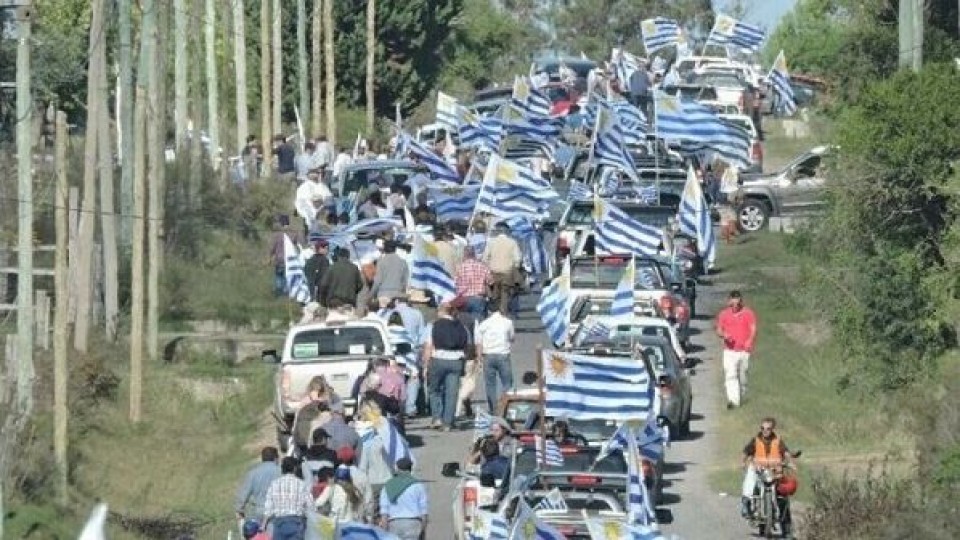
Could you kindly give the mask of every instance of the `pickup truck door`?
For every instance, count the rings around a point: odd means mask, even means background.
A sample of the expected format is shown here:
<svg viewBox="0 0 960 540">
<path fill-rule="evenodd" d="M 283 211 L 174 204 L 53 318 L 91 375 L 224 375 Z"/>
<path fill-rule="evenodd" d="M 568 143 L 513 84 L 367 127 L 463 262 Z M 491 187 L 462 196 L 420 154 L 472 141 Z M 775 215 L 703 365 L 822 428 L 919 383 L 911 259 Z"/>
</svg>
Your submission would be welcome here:
<svg viewBox="0 0 960 540">
<path fill-rule="evenodd" d="M 775 191 L 781 206 L 781 211 L 786 214 L 803 212 L 818 207 L 822 202 L 822 193 L 824 185 L 822 174 L 818 171 L 822 156 L 812 155 L 789 166 L 779 177 Z"/>
</svg>

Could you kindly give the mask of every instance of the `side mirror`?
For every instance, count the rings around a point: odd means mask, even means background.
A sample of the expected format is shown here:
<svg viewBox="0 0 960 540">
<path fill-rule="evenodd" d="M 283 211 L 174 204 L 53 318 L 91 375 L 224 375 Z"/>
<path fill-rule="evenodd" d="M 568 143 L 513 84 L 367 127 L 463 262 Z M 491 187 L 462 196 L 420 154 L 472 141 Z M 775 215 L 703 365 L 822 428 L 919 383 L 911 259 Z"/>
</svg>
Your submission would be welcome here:
<svg viewBox="0 0 960 540">
<path fill-rule="evenodd" d="M 456 462 L 447 462 L 442 465 L 441 475 L 448 478 L 454 478 L 459 477 L 460 473 L 460 463 Z"/>
<path fill-rule="evenodd" d="M 268 350 L 262 350 L 261 354 L 261 358 L 264 363 L 275 364 L 280 364 L 280 359 L 275 349 L 270 349 Z"/>
<path fill-rule="evenodd" d="M 658 427 L 662 428 L 668 426 L 669 422 L 667 418 L 663 416 L 658 416 L 656 422 Z"/>
<path fill-rule="evenodd" d="M 532 371 L 528 371 L 523 374 L 522 379 L 523 384 L 528 385 L 533 385 L 537 383 L 538 377 L 537 373 Z"/>
</svg>

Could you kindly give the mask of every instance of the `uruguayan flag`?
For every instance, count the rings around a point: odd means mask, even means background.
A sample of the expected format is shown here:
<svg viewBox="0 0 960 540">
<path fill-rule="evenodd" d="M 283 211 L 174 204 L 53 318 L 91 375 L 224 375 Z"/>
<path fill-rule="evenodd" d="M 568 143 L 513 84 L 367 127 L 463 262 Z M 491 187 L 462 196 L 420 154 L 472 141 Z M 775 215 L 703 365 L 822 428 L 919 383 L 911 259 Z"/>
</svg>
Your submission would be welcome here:
<svg viewBox="0 0 960 540">
<path fill-rule="evenodd" d="M 479 117 L 470 113 L 464 116 L 460 125 L 460 147 L 465 148 L 474 148 L 497 153 L 504 137 L 504 128 L 502 119 L 495 116 Z"/>
<path fill-rule="evenodd" d="M 634 55 L 620 48 L 613 48 L 611 52 L 611 63 L 614 69 L 614 74 L 619 81 L 626 87 L 630 78 L 634 72 L 642 68 L 642 61 Z"/>
<path fill-rule="evenodd" d="M 596 357 L 546 350 L 542 352 L 543 371 L 546 389 L 545 399 L 546 415 L 574 419 L 601 419 L 618 421 L 645 420 L 653 409 L 654 394 L 651 378 L 643 363 L 628 361 L 618 357 Z"/>
<path fill-rule="evenodd" d="M 409 447 L 407 442 L 389 419 L 384 416 L 379 416 L 370 420 L 377 435 L 382 440 L 385 456 L 388 463 L 392 465 L 396 463 L 399 459 L 406 457 L 415 463 L 415 458 Z"/>
<path fill-rule="evenodd" d="M 483 212 L 502 217 L 510 217 L 520 215 L 542 215 L 553 202 L 559 199 L 559 195 L 553 189 L 549 183 L 536 175 L 532 170 L 494 154 L 490 156 L 476 208 L 477 213 Z"/>
<path fill-rule="evenodd" d="M 590 321 L 584 323 L 583 334 L 585 335 L 586 341 L 605 341 L 609 339 L 613 331 L 611 327 L 600 321 L 592 318 Z"/>
<path fill-rule="evenodd" d="M 624 524 L 622 520 L 598 518 L 594 519 L 587 518 L 585 523 L 592 538 L 596 540 L 605 540 L 609 539 L 626 540 L 664 540 L 664 537 L 658 529 L 654 526 L 632 525 Z"/>
<path fill-rule="evenodd" d="M 623 274 L 615 292 L 610 311 L 610 316 L 631 316 L 633 313 L 634 297 L 635 267 L 635 261 L 632 259 L 625 268 Z"/>
<path fill-rule="evenodd" d="M 661 231 L 652 226 L 644 224 L 633 219 L 616 206 L 599 198 L 595 198 L 594 218 L 595 222 L 595 236 L 598 254 L 625 254 L 652 255 L 658 253 L 661 242 Z"/>
<path fill-rule="evenodd" d="M 529 540 L 566 540 L 565 536 L 553 527 L 547 524 L 538 518 L 536 514 L 522 498 L 520 499 L 518 512 L 511 531 L 510 538 Z"/>
<path fill-rule="evenodd" d="M 334 234 L 347 235 L 357 235 L 361 234 L 374 235 L 404 227 L 404 223 L 401 219 L 396 217 L 381 218 L 370 218 L 358 221 L 336 230 Z"/>
<path fill-rule="evenodd" d="M 459 183 L 460 177 L 456 170 L 442 157 L 438 155 L 432 150 L 413 138 L 407 133 L 401 132 L 398 145 L 400 156 L 408 156 L 413 160 L 422 164 L 427 168 L 434 179 L 439 179 Z"/>
<path fill-rule="evenodd" d="M 320 514 L 311 510 L 306 517 L 306 527 L 304 540 L 338 540 L 337 527 L 337 520 Z"/>
<path fill-rule="evenodd" d="M 590 188 L 585 183 L 577 181 L 571 181 L 569 185 L 568 199 L 572 201 L 581 200 L 587 200 L 592 198 L 593 194 Z"/>
<path fill-rule="evenodd" d="M 474 439 L 476 439 L 489 434 L 494 423 L 494 417 L 490 414 L 477 408 L 475 409 L 474 424 Z"/>
<path fill-rule="evenodd" d="M 648 55 L 662 48 L 678 44 L 680 36 L 680 28 L 678 23 L 674 20 L 663 17 L 657 17 L 641 21 L 641 30 L 643 42 Z"/>
<path fill-rule="evenodd" d="M 667 430 L 656 425 L 656 416 L 651 413 L 637 439 L 637 446 L 642 457 L 653 462 L 659 461 L 663 456 L 665 447 L 668 442 Z M 635 432 L 626 424 L 622 424 L 603 445 L 596 459 L 599 462 L 614 451 L 619 450 L 625 453 L 629 449 L 628 437 Z"/>
<path fill-rule="evenodd" d="M 655 98 L 655 110 L 657 137 L 667 140 L 678 140 L 682 142 L 684 151 L 691 152 L 708 149 L 717 153 L 720 158 L 740 168 L 750 167 L 750 136 L 744 128 L 723 120 L 709 108 L 699 102 L 683 100 L 657 91 Z"/>
<path fill-rule="evenodd" d="M 473 521 L 469 535 L 469 540 L 507 540 L 510 532 L 510 527 L 506 518 L 501 514 L 483 510 L 477 510 L 474 516 Z"/>
<path fill-rule="evenodd" d="M 534 511 L 540 510 L 557 511 L 567 511 L 568 507 L 559 489 L 555 487 L 533 507 Z"/>
<path fill-rule="evenodd" d="M 559 467 L 564 465 L 564 457 L 559 447 L 555 441 L 548 438 L 544 440 L 538 435 L 534 437 L 535 441 L 536 459 L 538 466 L 546 466 Z"/>
<path fill-rule="evenodd" d="M 605 104 L 598 102 L 596 121 L 593 136 L 592 154 L 595 163 L 612 166 L 622 171 L 635 181 L 639 181 L 636 171 L 636 166 L 624 140 L 625 130 L 619 123 L 617 113 Z"/>
<path fill-rule="evenodd" d="M 681 198 L 678 215 L 680 231 L 696 239 L 698 250 L 706 262 L 707 268 L 713 268 L 716 258 L 716 242 L 709 209 L 699 181 L 692 167 L 688 171 L 688 177 Z"/>
<path fill-rule="evenodd" d="M 424 239 L 422 234 L 416 234 L 412 255 L 412 265 L 410 281 L 410 288 L 431 291 L 439 303 L 447 302 L 456 297 L 456 291 L 455 282 L 438 258 L 435 244 Z"/>
<path fill-rule="evenodd" d="M 627 510 L 630 523 L 634 525 L 650 526 L 656 524 L 656 515 L 644 482 L 643 470 L 640 463 L 640 457 L 635 433 L 630 430 L 627 437 L 628 451 L 626 457 L 628 465 L 627 497 L 628 501 Z"/>
<path fill-rule="evenodd" d="M 773 64 L 767 78 L 779 98 L 778 103 L 779 108 L 782 113 L 787 116 L 791 116 L 796 113 L 798 107 L 796 101 L 790 81 L 790 76 L 787 67 L 784 52 L 782 49 Z"/>
<path fill-rule="evenodd" d="M 516 76 L 513 88 L 513 92 L 511 100 L 511 105 L 525 116 L 530 117 L 549 117 L 552 106 L 552 103 L 548 97 L 538 90 L 532 87 L 528 80 L 522 76 Z"/>
<path fill-rule="evenodd" d="M 569 324 L 570 274 L 569 260 L 567 260 L 560 275 L 551 282 L 548 286 L 543 288 L 540 299 L 537 305 L 537 311 L 545 327 L 545 330 L 553 343 L 558 344 L 564 342 Z"/>
<path fill-rule="evenodd" d="M 436 214 L 438 223 L 454 220 L 468 220 L 473 214 L 481 187 L 481 185 L 460 185 L 439 187 L 433 186 L 428 187 L 428 200 L 433 200 L 433 208 Z"/>
<path fill-rule="evenodd" d="M 443 92 L 438 92 L 437 99 L 436 118 L 436 122 L 448 130 L 454 132 L 458 132 L 461 120 L 469 111 L 466 107 L 460 104 L 457 99 Z"/>
<path fill-rule="evenodd" d="M 387 329 L 390 343 L 394 348 L 394 354 L 402 359 L 405 364 L 409 366 L 418 366 L 416 351 L 416 345 L 407 329 L 402 326 L 392 325 L 388 325 Z M 403 345 L 408 345 L 410 350 L 403 353 L 398 353 L 398 348 Z M 386 314 L 388 318 L 390 314 Z"/>
<path fill-rule="evenodd" d="M 299 251 L 293 243 L 289 236 L 284 234 L 284 243 L 285 276 L 287 292 L 290 298 L 301 304 L 309 302 L 311 298 L 311 293 L 304 272 L 304 262 Z"/>
<path fill-rule="evenodd" d="M 758 51 L 765 37 L 765 34 L 762 29 L 756 26 L 745 23 L 726 15 L 717 15 L 715 24 L 707 40 L 707 44 L 727 45 L 730 44 L 754 51 Z"/>
<path fill-rule="evenodd" d="M 363 524 L 358 522 L 345 522 L 339 524 L 339 533 L 338 540 L 400 540 L 398 536 L 372 525 Z"/>
</svg>

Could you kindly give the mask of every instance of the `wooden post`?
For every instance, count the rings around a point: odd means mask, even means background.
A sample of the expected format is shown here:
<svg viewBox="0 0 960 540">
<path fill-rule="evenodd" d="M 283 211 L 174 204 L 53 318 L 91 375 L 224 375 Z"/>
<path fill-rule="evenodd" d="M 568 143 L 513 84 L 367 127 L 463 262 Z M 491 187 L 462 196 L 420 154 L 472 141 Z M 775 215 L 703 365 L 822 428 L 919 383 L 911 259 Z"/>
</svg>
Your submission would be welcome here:
<svg viewBox="0 0 960 540">
<path fill-rule="evenodd" d="M 173 0 L 174 18 L 174 110 L 175 142 L 177 154 L 181 153 L 183 141 L 187 131 L 188 113 L 188 63 L 192 60 L 188 55 L 187 49 L 189 41 L 187 27 L 187 19 L 189 12 L 186 0 Z"/>
<path fill-rule="evenodd" d="M 272 100 L 272 127 L 274 134 L 278 134 L 282 132 L 282 120 L 281 116 L 282 110 L 283 93 L 282 34 L 282 21 L 283 17 L 282 4 L 282 0 L 273 0 L 272 10 L 271 14 L 272 18 L 272 73 L 273 77 L 272 88 L 273 93 Z"/>
<path fill-rule="evenodd" d="M 237 154 L 241 153 L 245 145 L 249 133 L 248 120 L 248 109 L 246 63 L 246 43 L 244 2 L 232 1 L 234 41 L 234 61 L 236 84 L 236 115 L 237 119 L 236 130 Z"/>
<path fill-rule="evenodd" d="M 53 342 L 54 370 L 54 450 L 58 481 L 58 491 L 60 503 L 65 506 L 68 501 L 67 491 L 68 473 L 67 448 L 67 429 L 68 419 L 67 396 L 68 375 L 67 364 L 68 283 L 67 250 L 68 219 L 67 215 L 68 189 L 66 146 L 67 139 L 66 114 L 62 111 L 58 111 L 56 117 L 55 161 L 56 175 L 55 202 L 55 228 L 56 240 L 54 292 L 56 307 L 54 315 Z M 132 137 L 132 132 L 127 132 L 126 137 Z M 132 160 L 133 156 L 129 154 L 128 159 Z"/>
<path fill-rule="evenodd" d="M 164 149 L 159 128 L 162 114 L 159 92 L 159 77 L 156 68 L 158 57 L 157 11 L 163 4 L 163 0 L 144 0 L 144 14 L 150 14 L 149 20 L 145 16 L 143 38 L 146 44 L 147 99 L 147 130 L 146 134 L 148 195 L 147 225 L 148 231 L 147 282 L 146 351 L 147 359 L 154 360 L 158 354 L 159 290 L 158 286 L 161 251 L 160 237 L 162 196 L 160 173 L 164 163 Z M 195 141 L 199 139 L 195 131 Z"/>
<path fill-rule="evenodd" d="M 297 0 L 296 7 L 296 27 L 298 66 L 297 75 L 298 79 L 299 111 L 302 121 L 306 121 L 310 114 L 309 72 L 308 68 L 307 53 L 306 19 L 307 19 L 305 0 Z M 302 146 L 306 141 L 301 141 Z"/>
<path fill-rule="evenodd" d="M 76 283 L 78 268 L 76 262 L 79 256 L 79 250 L 78 246 L 79 240 L 79 188 L 75 187 L 70 187 L 68 193 L 68 279 L 68 283 Z M 75 325 L 76 321 L 76 314 L 78 295 L 78 291 L 76 287 L 70 287 L 67 306 L 68 312 L 68 325 Z"/>
<path fill-rule="evenodd" d="M 336 81 L 334 47 L 334 29 L 333 0 L 325 0 L 323 10 L 324 56 L 325 65 L 326 93 L 325 97 L 327 138 L 330 145 L 335 148 L 337 135 L 336 128 L 335 108 L 336 102 Z"/>
<path fill-rule="evenodd" d="M 119 274 L 116 220 L 114 209 L 114 166 L 110 138 L 109 117 L 104 109 L 97 122 L 96 129 L 98 140 L 100 183 L 101 231 L 102 253 L 102 265 L 94 265 L 102 270 L 103 298 L 103 310 L 105 334 L 107 340 L 112 343 L 116 338 L 119 315 Z M 106 86 L 106 71 L 101 70 L 101 82 Z M 99 303 L 101 296 L 97 295 L 95 304 Z"/>
<path fill-rule="evenodd" d="M 34 338 L 34 345 L 45 350 L 49 350 L 50 341 L 49 330 L 49 297 L 47 291 L 43 289 L 39 289 L 35 291 L 34 310 L 34 321 L 35 325 Z"/>
<path fill-rule="evenodd" d="M 271 142 L 272 138 L 271 127 L 271 30 L 270 8 L 272 0 L 261 0 L 260 13 L 260 54 L 261 72 L 260 83 L 261 105 L 261 143 L 263 159 L 261 176 L 267 178 L 271 176 L 271 157 L 272 151 Z"/>
<path fill-rule="evenodd" d="M 206 73 L 206 78 L 208 113 L 208 126 L 210 142 L 210 159 L 211 165 L 215 171 L 219 170 L 220 158 L 219 116 L 218 83 L 215 45 L 216 47 L 216 9 L 214 0 L 205 0 L 205 17 Z"/>
<path fill-rule="evenodd" d="M 318 136 L 321 132 L 322 95 L 323 91 L 322 84 L 322 31 L 323 27 L 322 12 L 324 0 L 314 0 L 311 25 L 311 58 L 312 92 L 312 105 L 310 118 L 311 136 Z"/>
<path fill-rule="evenodd" d="M 372 137 L 374 132 L 375 110 L 375 102 L 374 98 L 375 84 L 376 35 L 376 0 L 367 0 L 366 21 L 366 122 L 367 138 Z"/>
<path fill-rule="evenodd" d="M 120 108 L 118 123 L 121 128 L 117 131 L 122 134 L 121 141 L 121 213 L 120 224 L 122 242 L 125 247 L 129 247 L 131 239 L 132 221 L 129 217 L 132 213 L 133 159 L 133 83 L 133 67 L 131 5 L 130 0 L 119 0 L 118 4 L 119 18 L 119 37 L 120 45 L 119 49 L 120 77 Z"/>
<path fill-rule="evenodd" d="M 536 354 L 537 375 L 539 416 L 540 422 L 539 421 L 540 446 L 539 450 L 545 465 L 546 463 L 546 424 L 545 401 L 545 394 L 543 368 L 543 346 L 539 344 L 535 350 Z M 535 460 L 537 464 L 537 470 L 541 468 L 540 460 Z M 548 485 L 544 479 L 544 486 Z"/>
<path fill-rule="evenodd" d="M 100 82 L 103 78 L 101 73 L 105 68 L 105 59 L 104 0 L 92 0 L 89 44 L 90 56 L 90 66 L 88 71 L 87 122 L 87 131 L 85 136 L 82 214 L 80 218 L 80 226 L 77 263 L 78 268 L 75 285 L 78 289 L 77 304 L 77 317 L 75 322 L 74 347 L 78 352 L 86 352 L 88 347 L 90 320 L 88 316 L 93 295 L 91 274 L 93 258 L 93 243 L 96 224 L 97 194 L 97 133 L 96 128 L 104 103 L 101 92 L 102 88 Z"/>
</svg>

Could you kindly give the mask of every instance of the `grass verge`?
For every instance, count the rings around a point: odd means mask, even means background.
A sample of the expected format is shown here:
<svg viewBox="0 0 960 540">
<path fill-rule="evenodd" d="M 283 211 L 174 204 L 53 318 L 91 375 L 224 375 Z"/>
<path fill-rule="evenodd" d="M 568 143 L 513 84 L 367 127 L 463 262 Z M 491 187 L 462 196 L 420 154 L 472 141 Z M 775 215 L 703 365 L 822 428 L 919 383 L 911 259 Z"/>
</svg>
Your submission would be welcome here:
<svg viewBox="0 0 960 540">
<path fill-rule="evenodd" d="M 906 456 L 909 439 L 890 417 L 884 398 L 840 392 L 836 384 L 836 367 L 842 360 L 844 346 L 831 338 L 825 315 L 808 307 L 817 303 L 802 297 L 804 291 L 799 285 L 802 265 L 785 248 L 785 235 L 763 232 L 741 236 L 737 244 L 725 247 L 722 271 L 715 280 L 718 290 L 740 289 L 758 317 L 759 333 L 755 352 L 751 358 L 748 395 L 743 407 L 720 417 L 720 456 L 731 456 L 728 467 L 721 467 L 712 474 L 711 481 L 720 491 L 738 494 L 742 473 L 737 465 L 744 443 L 757 432 L 760 419 L 769 415 L 777 418 L 779 432 L 791 448 L 804 450 L 800 468 L 801 486 L 808 485 L 813 474 L 822 469 L 840 469 L 865 470 L 871 461 L 891 456 L 898 461 Z M 800 500 L 809 495 L 801 487 Z"/>
</svg>

